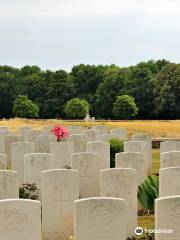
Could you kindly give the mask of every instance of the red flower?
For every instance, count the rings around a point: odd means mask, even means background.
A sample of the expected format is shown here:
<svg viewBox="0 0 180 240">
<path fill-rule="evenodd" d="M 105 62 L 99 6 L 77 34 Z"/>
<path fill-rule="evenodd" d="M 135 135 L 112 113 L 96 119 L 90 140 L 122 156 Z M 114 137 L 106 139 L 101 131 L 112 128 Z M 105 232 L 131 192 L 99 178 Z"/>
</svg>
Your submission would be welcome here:
<svg viewBox="0 0 180 240">
<path fill-rule="evenodd" d="M 63 127 L 65 126 L 60 125 L 59 126 L 55 126 L 51 131 L 51 133 L 52 131 L 57 138 L 57 141 L 60 141 L 68 137 L 69 134 L 67 128 Z"/>
</svg>

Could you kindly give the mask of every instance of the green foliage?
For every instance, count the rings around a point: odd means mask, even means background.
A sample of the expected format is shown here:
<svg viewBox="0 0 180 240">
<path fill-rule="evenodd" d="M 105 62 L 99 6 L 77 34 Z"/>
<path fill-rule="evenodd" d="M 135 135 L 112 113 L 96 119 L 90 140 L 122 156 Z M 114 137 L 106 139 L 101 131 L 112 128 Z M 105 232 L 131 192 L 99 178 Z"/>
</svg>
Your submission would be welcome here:
<svg viewBox="0 0 180 240">
<path fill-rule="evenodd" d="M 144 233 L 141 235 L 136 237 L 128 238 L 126 239 L 129 240 L 155 240 L 155 234 L 153 233 Z"/>
<path fill-rule="evenodd" d="M 108 65 L 104 66 L 100 65 L 88 65 L 82 64 L 74 66 L 69 73 L 63 70 L 53 71 L 43 71 L 37 66 L 25 66 L 19 69 L 8 66 L 0 66 L 0 118 L 7 118 L 14 117 L 13 108 L 13 103 L 17 96 L 24 95 L 39 107 L 39 118 L 63 118 L 67 117 L 64 111 L 64 106 L 69 100 L 74 98 L 85 99 L 89 104 L 89 113 L 97 119 L 107 119 L 120 118 L 113 113 L 113 105 L 116 101 L 118 96 L 127 95 L 134 97 L 138 110 L 137 119 L 180 119 L 180 64 L 174 64 L 164 60 L 142 62 L 134 66 L 123 68 L 113 65 Z"/>
<path fill-rule="evenodd" d="M 103 82 L 99 84 L 97 91 L 96 98 L 96 105 L 98 116 L 102 118 L 112 118 L 113 116 L 112 111 L 113 107 L 113 103 L 114 103 L 118 95 L 123 95 L 125 92 L 125 84 L 128 70 L 124 68 L 125 69 L 121 69 L 115 66 L 111 66 L 105 73 L 104 80 Z"/>
<path fill-rule="evenodd" d="M 19 198 L 28 199 L 34 200 L 38 200 L 38 192 L 36 184 L 35 183 L 33 184 L 24 184 L 22 185 L 24 186 L 20 187 L 19 192 Z"/>
<path fill-rule="evenodd" d="M 136 116 L 138 112 L 138 108 L 137 108 L 133 97 L 126 95 L 121 95 L 123 96 L 118 96 L 115 103 L 113 105 L 113 112 L 114 116 L 118 119 L 122 119 L 126 120 L 134 118 Z"/>
<path fill-rule="evenodd" d="M 155 107 L 154 111 L 157 117 L 160 116 L 164 119 L 175 119 L 180 118 L 180 64 L 174 64 L 170 63 L 166 65 L 165 65 L 157 75 L 155 79 L 154 87 L 155 97 L 156 97 L 155 102 Z"/>
<path fill-rule="evenodd" d="M 154 202 L 157 197 L 158 199 L 159 193 L 159 180 L 157 176 L 153 175 L 152 176 L 148 176 L 143 183 L 139 186 L 138 187 L 138 199 L 144 208 L 144 209 L 149 211 L 154 212 Z"/>
<path fill-rule="evenodd" d="M 66 114 L 69 118 L 76 119 L 81 119 L 85 117 L 89 111 L 89 105 L 87 101 L 83 99 L 75 98 L 70 100 L 66 103 L 65 108 L 64 110 Z"/>
<path fill-rule="evenodd" d="M 22 118 L 36 118 L 38 117 L 39 107 L 30 100 L 27 97 L 27 96 L 20 95 L 14 100 L 13 105 L 13 111 L 15 115 L 16 116 Z"/>
<path fill-rule="evenodd" d="M 113 168 L 115 167 L 115 154 L 121 152 L 125 151 L 124 150 L 123 141 L 122 141 L 118 139 L 114 138 L 109 140 L 110 146 L 110 167 Z"/>
</svg>

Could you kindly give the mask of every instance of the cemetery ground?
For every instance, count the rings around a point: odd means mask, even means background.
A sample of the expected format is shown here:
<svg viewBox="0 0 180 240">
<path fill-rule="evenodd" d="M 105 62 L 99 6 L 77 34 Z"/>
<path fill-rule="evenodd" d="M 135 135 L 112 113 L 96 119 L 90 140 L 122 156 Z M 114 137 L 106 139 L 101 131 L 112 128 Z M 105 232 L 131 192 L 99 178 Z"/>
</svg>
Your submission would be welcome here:
<svg viewBox="0 0 180 240">
<path fill-rule="evenodd" d="M 148 133 L 152 135 L 152 137 L 163 138 L 167 137 L 171 138 L 180 136 L 180 120 L 151 120 L 153 121 L 147 120 L 143 121 L 141 120 L 135 121 L 137 120 L 125 121 L 99 121 L 95 122 L 73 121 L 68 121 L 64 120 L 64 121 L 52 119 L 48 120 L 42 120 L 20 119 L 16 119 L 18 118 L 14 119 L 0 121 L 0 126 L 6 126 L 10 128 L 11 130 L 15 131 L 21 126 L 30 126 L 34 128 L 35 129 L 39 129 L 48 126 L 53 126 L 61 123 L 66 126 L 71 125 L 79 125 L 83 126 L 90 127 L 94 125 L 100 125 L 104 124 L 110 128 L 114 128 L 121 127 L 127 129 L 130 135 L 134 134 L 135 133 Z"/>
<path fill-rule="evenodd" d="M 21 126 L 30 126 L 36 129 L 40 129 L 47 126 L 53 126 L 62 122 L 63 122 L 63 125 L 79 125 L 89 127 L 93 125 L 99 125 L 104 124 L 108 126 L 109 128 L 113 128 L 122 127 L 127 129 L 130 135 L 131 135 L 137 132 L 144 132 L 152 134 L 153 137 L 176 137 L 180 135 L 180 121 L 127 121 L 113 122 L 109 121 L 105 122 L 74 122 L 55 120 L 39 120 L 19 119 L 9 119 L 11 120 L 6 120 L 0 121 L 0 126 L 6 126 L 10 128 L 11 130 L 15 131 Z M 154 224 L 154 216 L 152 215 L 150 216 L 139 216 L 138 219 L 138 225 L 144 228 L 153 228 Z M 152 174 L 154 175 L 158 173 L 159 172 L 160 164 L 160 154 L 159 149 L 153 149 L 153 157 Z"/>
</svg>

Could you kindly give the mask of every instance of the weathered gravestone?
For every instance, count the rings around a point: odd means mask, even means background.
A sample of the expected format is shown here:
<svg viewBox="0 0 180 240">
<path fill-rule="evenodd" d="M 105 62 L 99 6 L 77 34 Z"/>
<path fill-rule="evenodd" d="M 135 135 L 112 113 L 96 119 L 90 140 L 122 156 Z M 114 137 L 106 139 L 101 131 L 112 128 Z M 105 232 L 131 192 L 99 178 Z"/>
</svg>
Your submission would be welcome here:
<svg viewBox="0 0 180 240">
<path fill-rule="evenodd" d="M 0 170 L 6 170 L 7 168 L 7 156 L 3 154 L 0 154 Z"/>
<path fill-rule="evenodd" d="M 88 142 L 87 145 L 87 150 L 88 152 L 97 153 L 100 155 L 101 161 L 101 169 L 111 168 L 110 167 L 110 144 L 107 142 L 99 141 L 96 141 L 92 142 Z"/>
<path fill-rule="evenodd" d="M 95 129 L 98 133 L 98 135 L 101 135 L 108 134 L 108 127 L 103 125 L 95 125 L 97 126 L 93 126 L 92 129 Z"/>
<path fill-rule="evenodd" d="M 26 140 L 27 142 L 31 142 L 36 143 L 36 137 L 42 135 L 44 135 L 44 132 L 42 130 L 38 130 L 32 129 L 34 130 L 30 130 L 27 132 L 27 136 Z"/>
<path fill-rule="evenodd" d="M 180 151 L 174 151 L 170 152 L 164 152 L 160 154 L 161 169 L 162 168 L 173 167 L 180 166 Z"/>
<path fill-rule="evenodd" d="M 77 153 L 82 152 L 86 152 L 87 150 L 87 137 L 83 134 L 75 134 L 73 135 L 69 135 L 68 138 L 68 142 L 72 142 L 74 145 L 74 152 Z"/>
<path fill-rule="evenodd" d="M 20 185 L 24 184 L 24 156 L 27 154 L 36 152 L 35 151 L 35 144 L 30 142 L 16 142 L 18 143 L 13 143 L 11 144 L 12 162 L 12 170 L 13 170 L 18 172 L 19 180 Z"/>
<path fill-rule="evenodd" d="M 50 153 L 50 144 L 56 142 L 57 142 L 57 140 L 55 136 L 51 135 L 40 135 L 36 137 L 36 152 L 39 153 Z"/>
<path fill-rule="evenodd" d="M 115 168 L 113 169 L 103 170 L 100 172 L 100 176 L 101 196 L 106 197 L 110 197 L 121 198 L 126 200 L 128 209 L 127 214 L 127 237 L 131 237 L 135 235 L 135 229 L 137 226 L 137 173 L 135 169 Z"/>
<path fill-rule="evenodd" d="M 147 175 L 149 171 L 148 156 L 148 152 L 147 143 L 143 141 L 130 141 L 128 142 L 124 142 L 124 152 L 139 152 L 144 154 L 145 158 L 146 173 Z"/>
<path fill-rule="evenodd" d="M 41 240 L 41 206 L 40 202 L 31 200 L 14 199 L 10 199 L 8 200 L 0 200 L 0 239 L 3 240 Z"/>
<path fill-rule="evenodd" d="M 96 141 L 98 133 L 97 132 L 95 129 L 87 129 L 89 130 L 84 130 L 82 133 L 87 137 L 87 141 L 89 142 L 94 141 Z"/>
<path fill-rule="evenodd" d="M 32 127 L 22 126 L 23 127 L 19 127 L 18 130 L 19 135 L 22 135 L 24 139 L 24 141 L 27 141 L 28 130 L 29 131 L 33 130 Z"/>
<path fill-rule="evenodd" d="M 53 156 L 52 154 L 42 153 L 33 153 L 31 154 L 26 154 L 24 158 L 24 183 L 27 184 L 31 184 L 35 183 L 37 187 L 39 200 L 40 198 L 41 200 L 41 188 L 40 190 L 41 184 L 41 172 L 43 171 L 52 169 L 53 165 Z"/>
<path fill-rule="evenodd" d="M 18 173 L 14 171 L 4 170 L 0 170 L 0 199 L 6 199 L 15 198 L 19 198 L 19 188 Z"/>
<path fill-rule="evenodd" d="M 70 135 L 82 134 L 83 128 L 83 127 L 76 125 L 72 125 L 74 126 L 68 126 L 67 128 Z"/>
<path fill-rule="evenodd" d="M 55 143 L 51 143 L 50 146 L 50 153 L 53 154 L 54 158 L 53 164 L 53 168 L 57 169 L 64 168 L 66 166 L 70 166 L 71 168 L 71 157 L 74 152 L 74 144 L 71 142 L 57 142 Z"/>
<path fill-rule="evenodd" d="M 75 201 L 75 240 L 99 240 L 101 239 L 106 240 L 126 240 L 126 234 L 127 212 L 127 206 L 125 200 L 117 198 L 103 198 L 89 198 Z"/>
<path fill-rule="evenodd" d="M 42 172 L 42 219 L 43 235 L 43 239 L 48 240 L 68 240 L 70 236 L 74 236 L 74 201 L 79 198 L 79 178 L 78 171 L 73 170 L 61 169 L 56 170 L 52 169 L 54 170 L 50 170 Z"/>
<path fill-rule="evenodd" d="M 127 129 L 120 128 L 116 128 L 118 129 L 110 129 L 110 134 L 113 135 L 115 136 L 113 137 L 117 137 L 124 140 L 127 140 L 128 136 L 128 134 L 126 130 Z"/>
<path fill-rule="evenodd" d="M 12 156 L 11 149 L 11 144 L 14 143 L 19 142 L 23 142 L 23 136 L 17 135 L 8 135 L 10 136 L 6 136 L 4 139 L 5 143 L 5 153 L 7 156 L 7 162 L 10 167 L 11 165 L 11 160 Z"/>
<path fill-rule="evenodd" d="M 143 141 L 147 143 L 147 151 L 148 151 L 147 153 L 148 157 L 147 155 L 148 161 L 148 170 L 150 174 L 152 170 L 152 139 L 151 135 L 147 134 L 135 134 L 134 136 L 133 134 L 132 140 L 135 141 Z"/>
<path fill-rule="evenodd" d="M 99 176 L 101 168 L 101 160 L 99 154 L 92 153 L 88 152 L 84 153 L 77 153 L 72 155 L 72 169 L 78 170 L 79 171 L 80 181 L 80 198 L 101 196 L 100 195 L 100 180 Z"/>
<path fill-rule="evenodd" d="M 172 167 L 164 168 L 160 169 L 159 174 L 159 196 L 162 197 L 177 195 L 180 195 L 180 166 L 178 167 Z"/>
<path fill-rule="evenodd" d="M 179 240 L 180 238 L 180 229 L 179 225 L 180 221 L 180 196 L 170 196 L 172 197 L 159 198 L 155 200 L 155 230 L 159 230 L 155 235 L 155 240 Z"/>
<path fill-rule="evenodd" d="M 139 185 L 144 182 L 145 179 L 147 175 L 146 172 L 145 157 L 143 153 L 137 152 L 123 152 L 119 153 L 116 153 L 115 158 L 115 164 L 116 168 L 127 168 L 136 169 L 137 171 L 137 181 L 138 185 Z"/>
<path fill-rule="evenodd" d="M 160 153 L 175 151 L 180 151 L 180 141 L 164 141 L 166 142 L 161 142 L 160 145 Z"/>
</svg>

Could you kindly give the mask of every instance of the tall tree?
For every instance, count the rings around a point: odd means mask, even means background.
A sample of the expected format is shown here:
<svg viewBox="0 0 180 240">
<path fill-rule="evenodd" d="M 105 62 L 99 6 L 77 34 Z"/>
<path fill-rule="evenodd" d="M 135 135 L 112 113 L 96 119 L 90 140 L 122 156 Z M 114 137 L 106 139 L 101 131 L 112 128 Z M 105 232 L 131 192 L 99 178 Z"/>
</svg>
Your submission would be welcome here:
<svg viewBox="0 0 180 240">
<path fill-rule="evenodd" d="M 170 63 L 163 67 L 155 79 L 154 89 L 155 95 L 155 111 L 156 117 L 163 119 L 179 119 L 180 117 L 180 64 L 176 64 Z"/>
</svg>

